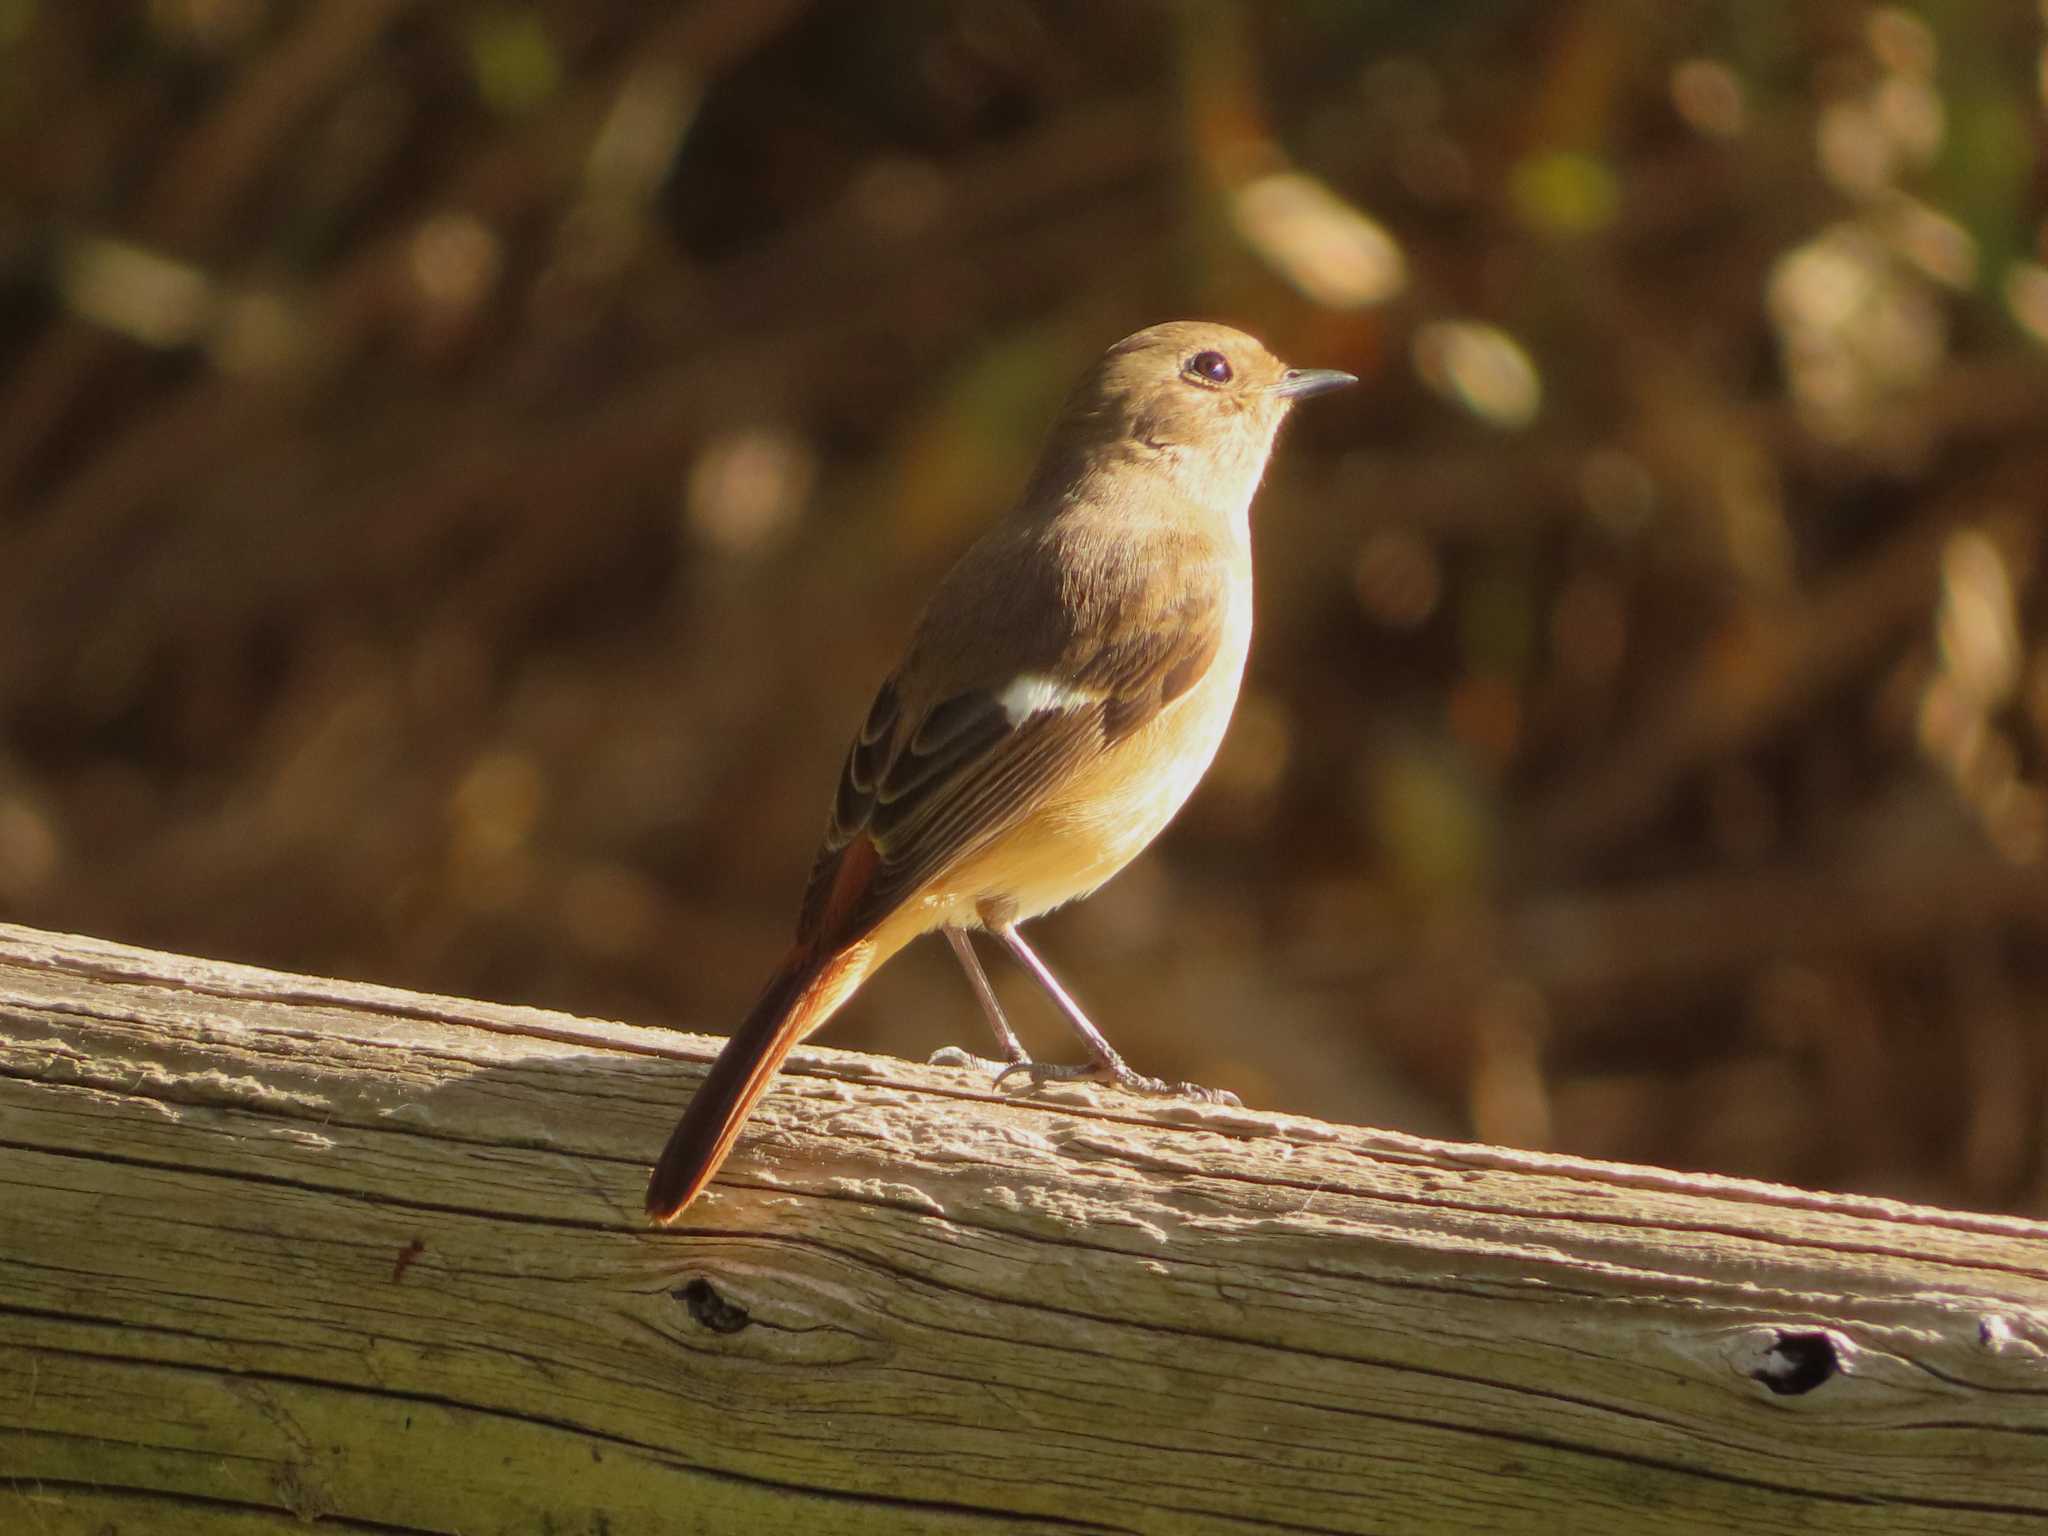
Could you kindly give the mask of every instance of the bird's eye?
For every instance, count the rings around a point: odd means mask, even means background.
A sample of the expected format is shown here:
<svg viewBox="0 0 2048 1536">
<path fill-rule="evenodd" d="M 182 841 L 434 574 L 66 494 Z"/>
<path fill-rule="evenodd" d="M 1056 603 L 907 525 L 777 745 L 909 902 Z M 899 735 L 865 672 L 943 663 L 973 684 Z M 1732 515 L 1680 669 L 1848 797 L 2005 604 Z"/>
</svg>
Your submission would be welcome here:
<svg viewBox="0 0 2048 1536">
<path fill-rule="evenodd" d="M 1193 356 L 1186 364 L 1185 371 L 1215 384 L 1229 383 L 1233 375 L 1229 362 L 1221 353 L 1214 351 L 1204 351 Z"/>
</svg>

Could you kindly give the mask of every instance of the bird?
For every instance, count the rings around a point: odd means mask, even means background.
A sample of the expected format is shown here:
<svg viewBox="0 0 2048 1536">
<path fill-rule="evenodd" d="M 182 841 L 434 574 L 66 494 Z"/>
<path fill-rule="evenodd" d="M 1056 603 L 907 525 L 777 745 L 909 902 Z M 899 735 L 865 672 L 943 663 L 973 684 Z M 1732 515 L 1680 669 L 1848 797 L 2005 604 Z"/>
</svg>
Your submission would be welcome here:
<svg viewBox="0 0 2048 1536">
<path fill-rule="evenodd" d="M 847 752 L 789 948 L 701 1083 L 652 1169 L 644 1202 L 651 1221 L 667 1224 L 683 1212 L 713 1178 L 791 1047 L 825 1023 L 875 970 L 913 939 L 938 930 L 958 958 L 1003 1057 L 999 1077 L 1102 1079 L 1130 1091 L 1236 1102 L 1234 1096 L 1139 1075 L 1116 1052 L 1019 932 L 1020 924 L 1092 892 L 1151 844 L 1191 794 L 1220 748 L 1240 687 L 1253 628 L 1250 507 L 1281 424 L 1298 401 L 1358 382 L 1346 371 L 1288 367 L 1252 336 L 1219 323 L 1175 320 L 1121 339 L 1080 377 L 1053 424 L 1022 496 L 955 564 L 928 601 L 901 662 L 883 681 Z M 1034 1063 L 1005 1019 L 969 936 L 978 929 L 994 936 L 1040 984 L 1087 1048 L 1085 1065 Z"/>
</svg>

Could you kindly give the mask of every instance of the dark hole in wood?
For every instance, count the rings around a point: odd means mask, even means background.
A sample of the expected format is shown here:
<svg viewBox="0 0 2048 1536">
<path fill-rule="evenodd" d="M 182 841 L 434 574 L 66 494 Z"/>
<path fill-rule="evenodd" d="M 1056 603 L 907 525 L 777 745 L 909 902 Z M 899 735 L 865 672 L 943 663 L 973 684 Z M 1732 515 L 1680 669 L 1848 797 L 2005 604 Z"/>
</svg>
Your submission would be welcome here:
<svg viewBox="0 0 2048 1536">
<path fill-rule="evenodd" d="M 1774 1346 L 1767 1352 L 1763 1364 L 1751 1374 L 1774 1393 L 1781 1395 L 1800 1395 L 1816 1389 L 1839 1371 L 1840 1363 L 1833 1341 L 1825 1332 L 1781 1332 Z"/>
<path fill-rule="evenodd" d="M 721 1334 L 735 1333 L 749 1325 L 751 1318 L 746 1309 L 722 1297 L 707 1279 L 697 1278 L 670 1294 L 686 1305 L 693 1320 L 701 1326 Z"/>
</svg>

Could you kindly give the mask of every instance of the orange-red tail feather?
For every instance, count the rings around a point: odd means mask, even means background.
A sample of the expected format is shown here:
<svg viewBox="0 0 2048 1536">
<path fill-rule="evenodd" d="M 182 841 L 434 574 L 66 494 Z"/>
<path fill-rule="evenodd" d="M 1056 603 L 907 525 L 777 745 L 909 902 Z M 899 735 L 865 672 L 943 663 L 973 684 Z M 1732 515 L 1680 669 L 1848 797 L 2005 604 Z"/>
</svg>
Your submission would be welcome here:
<svg viewBox="0 0 2048 1536">
<path fill-rule="evenodd" d="M 786 957 L 741 1025 L 729 1039 L 671 1135 L 651 1174 L 645 1206 L 649 1217 L 665 1224 L 681 1213 L 712 1178 L 729 1153 L 741 1127 L 793 1046 L 831 1015 L 871 969 L 866 946 L 856 945 L 820 958 L 801 945 Z"/>
</svg>

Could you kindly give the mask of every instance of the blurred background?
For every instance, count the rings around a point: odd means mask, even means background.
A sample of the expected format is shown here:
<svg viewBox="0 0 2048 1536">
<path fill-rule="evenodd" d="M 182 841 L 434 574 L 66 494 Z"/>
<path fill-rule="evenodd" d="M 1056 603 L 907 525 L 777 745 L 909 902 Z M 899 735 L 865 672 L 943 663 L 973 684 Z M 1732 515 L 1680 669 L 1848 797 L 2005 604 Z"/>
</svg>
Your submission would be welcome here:
<svg viewBox="0 0 2048 1536">
<path fill-rule="evenodd" d="M 1180 315 L 1229 320 L 1298 364 L 1353 369 L 1364 386 L 1298 413 L 1258 506 L 1261 626 L 1235 728 L 1208 782 L 1155 851 L 1090 902 L 1041 924 L 1042 947 L 1139 1069 L 1235 1087 L 1256 1107 L 1994 1209 L 2048 1211 L 2048 604 L 2048 12 L 2033 0 L 1179 3 L 541 0 L 0 0 L 0 917 L 177 950 L 715 1032 L 734 1023 L 785 943 L 843 749 L 931 583 L 1019 488 L 1041 431 L 1080 367 L 1127 331 Z M 825 1038 L 910 1055 L 985 1034 L 943 944 L 896 960 Z M 1046 1006 L 990 956 L 1027 1041 L 1072 1056 Z"/>
</svg>

